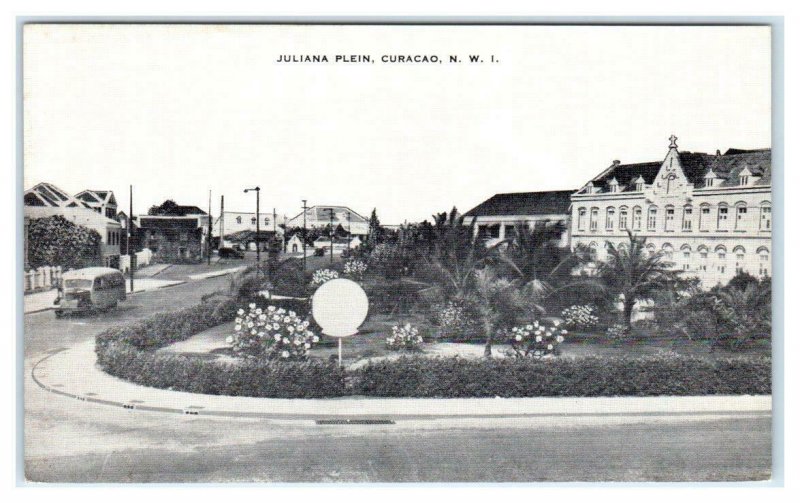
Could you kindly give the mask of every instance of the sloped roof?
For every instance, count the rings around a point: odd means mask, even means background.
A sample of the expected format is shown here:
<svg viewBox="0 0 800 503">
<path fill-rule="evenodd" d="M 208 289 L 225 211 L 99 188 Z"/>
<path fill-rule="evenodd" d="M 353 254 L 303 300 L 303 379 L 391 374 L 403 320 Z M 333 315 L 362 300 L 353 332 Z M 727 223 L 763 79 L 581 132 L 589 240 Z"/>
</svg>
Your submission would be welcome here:
<svg viewBox="0 0 800 503">
<path fill-rule="evenodd" d="M 51 183 L 42 182 L 25 191 L 24 198 L 24 205 L 29 206 L 69 207 L 91 208 L 84 202 L 77 199 Z"/>
<path fill-rule="evenodd" d="M 139 227 L 143 229 L 184 229 L 188 230 L 193 229 L 199 229 L 198 219 L 194 218 L 166 218 L 162 216 L 139 216 Z"/>
<path fill-rule="evenodd" d="M 535 215 L 569 214 L 570 196 L 576 191 L 570 190 L 555 191 L 527 192 L 497 194 L 467 212 L 465 216 L 474 216 Z"/>
<path fill-rule="evenodd" d="M 75 195 L 75 197 L 89 203 L 103 203 L 115 205 L 116 203 L 115 199 L 113 196 L 113 191 L 105 190 L 95 190 L 87 189 Z"/>
<path fill-rule="evenodd" d="M 730 149 L 723 154 L 712 154 L 688 152 L 679 152 L 679 157 L 682 169 L 689 182 L 697 188 L 703 187 L 705 183 L 704 178 L 711 168 L 719 178 L 725 179 L 719 186 L 738 186 L 738 175 L 745 167 L 749 167 L 753 175 L 762 177 L 754 185 L 769 185 L 771 180 L 771 149 L 754 149 L 750 150 Z M 641 175 L 647 185 L 653 184 L 662 164 L 662 161 L 630 164 L 614 164 L 591 181 L 595 186 L 600 188 L 602 193 L 608 191 L 608 182 L 615 177 L 619 183 L 618 192 L 625 192 L 633 191 L 635 187 L 633 182 Z"/>
<path fill-rule="evenodd" d="M 206 215 L 207 213 L 198 207 L 191 205 L 176 205 L 176 206 L 159 214 L 158 216 L 187 216 L 202 215 Z"/>
<path fill-rule="evenodd" d="M 351 222 L 367 222 L 367 219 L 358 213 L 346 206 L 328 205 L 315 205 L 307 208 L 308 218 L 316 221 L 329 220 L 330 218 L 330 211 L 332 208 L 334 215 L 334 221 L 339 223 L 347 221 L 346 217 L 349 212 Z M 293 221 L 303 216 L 303 212 L 301 212 L 288 220 Z M 343 218 L 339 218 L 341 215 L 346 215 Z"/>
</svg>

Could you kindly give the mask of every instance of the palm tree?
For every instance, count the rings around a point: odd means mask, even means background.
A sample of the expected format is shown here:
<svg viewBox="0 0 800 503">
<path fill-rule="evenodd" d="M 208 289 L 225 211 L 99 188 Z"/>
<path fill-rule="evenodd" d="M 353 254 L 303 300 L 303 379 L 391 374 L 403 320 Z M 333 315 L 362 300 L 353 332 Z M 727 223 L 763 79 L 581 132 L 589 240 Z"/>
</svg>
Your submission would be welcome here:
<svg viewBox="0 0 800 503">
<path fill-rule="evenodd" d="M 627 328 L 631 328 L 633 307 L 637 301 L 649 299 L 654 294 L 661 291 L 675 289 L 681 282 L 679 272 L 673 269 L 673 264 L 665 260 L 665 254 L 661 251 L 651 254 L 645 251 L 646 238 L 636 236 L 628 229 L 629 242 L 627 246 L 616 246 L 607 242 L 608 259 L 599 266 L 598 275 L 604 282 L 611 293 L 623 295 L 623 318 Z"/>
<path fill-rule="evenodd" d="M 471 289 L 466 293 L 467 300 L 473 300 L 480 315 L 481 321 L 486 338 L 484 353 L 485 358 L 491 358 L 494 335 L 502 321 L 510 321 L 502 318 L 514 317 L 513 312 L 519 309 L 525 304 L 519 290 L 519 282 L 499 277 L 490 265 L 474 271 L 471 276 Z"/>
</svg>

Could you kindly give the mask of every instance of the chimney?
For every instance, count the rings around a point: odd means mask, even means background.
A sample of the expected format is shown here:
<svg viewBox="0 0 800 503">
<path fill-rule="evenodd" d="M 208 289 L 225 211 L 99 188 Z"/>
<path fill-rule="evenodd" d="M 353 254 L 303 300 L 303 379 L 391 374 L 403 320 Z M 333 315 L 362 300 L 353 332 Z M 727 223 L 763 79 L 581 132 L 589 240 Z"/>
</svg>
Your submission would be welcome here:
<svg viewBox="0 0 800 503">
<path fill-rule="evenodd" d="M 612 162 L 612 166 L 619 166 L 620 164 L 620 160 L 613 160 Z"/>
</svg>

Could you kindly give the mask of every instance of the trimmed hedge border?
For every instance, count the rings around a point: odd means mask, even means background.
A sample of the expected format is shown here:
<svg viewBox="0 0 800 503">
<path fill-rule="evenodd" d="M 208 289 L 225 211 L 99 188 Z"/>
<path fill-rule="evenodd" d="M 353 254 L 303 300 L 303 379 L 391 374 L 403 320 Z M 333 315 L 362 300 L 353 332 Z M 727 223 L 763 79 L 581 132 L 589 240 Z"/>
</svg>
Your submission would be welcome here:
<svg viewBox="0 0 800 503">
<path fill-rule="evenodd" d="M 311 360 L 304 362 L 246 362 L 234 365 L 179 355 L 156 353 L 156 349 L 187 339 L 197 333 L 234 319 L 239 303 L 227 300 L 203 304 L 172 313 L 158 314 L 128 326 L 108 329 L 96 337 L 97 362 L 105 372 L 140 385 L 204 394 L 282 398 L 320 398 L 353 395 L 381 397 L 415 397 L 419 398 L 601 396 L 714 395 L 771 394 L 771 359 L 767 357 L 735 357 L 717 360 L 670 356 L 533 360 L 502 359 L 488 360 L 468 360 L 457 358 L 402 357 L 398 359 L 374 362 L 355 370 L 345 370 L 332 361 Z M 274 305 L 306 314 L 309 310 L 307 301 L 262 299 L 257 303 Z"/>
</svg>

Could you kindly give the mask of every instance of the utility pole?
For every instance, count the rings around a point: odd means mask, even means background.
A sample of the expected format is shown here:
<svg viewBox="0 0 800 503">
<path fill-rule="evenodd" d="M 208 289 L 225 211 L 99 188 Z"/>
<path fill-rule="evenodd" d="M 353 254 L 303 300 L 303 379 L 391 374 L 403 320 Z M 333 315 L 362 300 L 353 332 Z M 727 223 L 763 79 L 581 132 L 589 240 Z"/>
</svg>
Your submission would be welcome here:
<svg viewBox="0 0 800 503">
<path fill-rule="evenodd" d="M 303 230 L 302 234 L 303 240 L 303 270 L 305 273 L 306 267 L 306 222 L 307 204 L 307 200 L 303 198 Z"/>
<path fill-rule="evenodd" d="M 334 209 L 330 207 L 330 246 L 330 263 L 333 264 L 334 233 L 333 223 L 334 221 Z"/>
<path fill-rule="evenodd" d="M 224 195 L 222 195 L 220 205 L 219 231 L 220 237 L 219 246 L 220 250 L 223 246 L 224 236 Z"/>
<path fill-rule="evenodd" d="M 211 245 L 213 223 L 212 219 L 211 200 L 211 190 L 209 190 L 208 209 L 209 209 L 208 214 L 208 228 L 207 251 L 207 263 L 210 267 L 211 262 L 211 258 L 212 244 Z"/>
<path fill-rule="evenodd" d="M 251 191 L 256 191 L 256 235 L 255 239 L 257 256 L 257 275 L 260 275 L 260 235 L 259 237 L 260 229 L 260 225 L 259 221 L 260 217 L 260 186 L 255 187 L 250 189 L 245 189 L 244 192 L 247 193 Z"/>
<path fill-rule="evenodd" d="M 129 187 L 129 206 L 128 229 L 128 245 L 129 267 L 130 289 L 132 294 L 134 291 L 134 279 L 135 257 L 134 248 L 129 245 L 132 238 L 133 203 L 133 195 L 132 184 Z"/>
<path fill-rule="evenodd" d="M 351 229 L 351 214 L 349 210 L 347 210 L 347 222 L 348 224 L 347 229 L 348 237 L 348 241 L 347 245 L 349 251 L 350 249 L 352 240 Z"/>
</svg>

